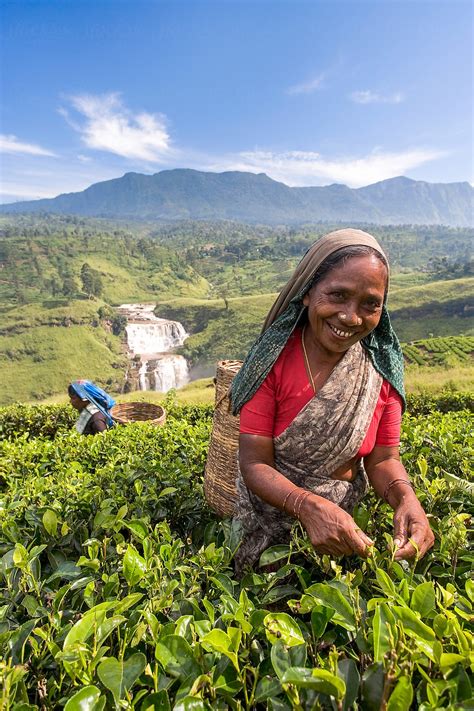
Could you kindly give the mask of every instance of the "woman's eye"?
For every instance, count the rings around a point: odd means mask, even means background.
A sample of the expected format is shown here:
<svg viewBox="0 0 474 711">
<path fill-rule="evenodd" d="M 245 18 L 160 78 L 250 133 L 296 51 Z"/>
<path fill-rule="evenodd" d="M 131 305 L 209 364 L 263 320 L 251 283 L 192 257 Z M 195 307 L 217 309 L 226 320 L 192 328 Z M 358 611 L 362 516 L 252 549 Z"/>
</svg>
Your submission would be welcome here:
<svg viewBox="0 0 474 711">
<path fill-rule="evenodd" d="M 376 301 L 368 301 L 370 302 L 366 302 L 366 308 L 373 311 L 378 309 L 379 307 L 380 309 L 380 302 Z"/>
</svg>

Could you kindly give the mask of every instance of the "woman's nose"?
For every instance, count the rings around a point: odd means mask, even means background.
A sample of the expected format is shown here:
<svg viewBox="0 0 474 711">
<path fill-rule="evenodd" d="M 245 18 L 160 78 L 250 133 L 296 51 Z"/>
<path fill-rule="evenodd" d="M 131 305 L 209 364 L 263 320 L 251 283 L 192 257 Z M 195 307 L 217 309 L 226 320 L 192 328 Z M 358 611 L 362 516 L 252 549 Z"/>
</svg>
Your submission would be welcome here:
<svg viewBox="0 0 474 711">
<path fill-rule="evenodd" d="M 338 317 L 342 324 L 349 326 L 358 326 L 362 324 L 362 320 L 357 314 L 356 310 L 347 306 L 344 310 L 339 313 Z"/>
</svg>

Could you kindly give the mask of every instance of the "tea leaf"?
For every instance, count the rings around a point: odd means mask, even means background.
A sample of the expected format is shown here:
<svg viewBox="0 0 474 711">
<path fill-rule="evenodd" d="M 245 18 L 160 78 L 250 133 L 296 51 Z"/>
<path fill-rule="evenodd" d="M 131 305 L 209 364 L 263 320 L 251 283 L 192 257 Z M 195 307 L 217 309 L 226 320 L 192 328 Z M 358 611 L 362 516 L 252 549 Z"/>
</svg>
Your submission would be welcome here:
<svg viewBox="0 0 474 711">
<path fill-rule="evenodd" d="M 404 630 L 411 636 L 419 637 L 424 640 L 433 641 L 435 637 L 434 631 L 420 620 L 412 610 L 406 607 L 397 606 L 393 606 L 392 610 L 394 614 L 403 624 Z"/>
<path fill-rule="evenodd" d="M 409 678 L 407 677 L 402 677 L 397 683 L 389 699 L 387 706 L 387 711 L 409 711 L 413 700 L 413 688 Z"/>
<path fill-rule="evenodd" d="M 47 533 L 52 536 L 56 536 L 57 532 L 58 523 L 58 519 L 56 514 L 52 509 L 47 509 L 43 515 L 42 520 L 44 526 Z"/>
<path fill-rule="evenodd" d="M 397 637 L 395 627 L 395 619 L 386 603 L 381 603 L 376 609 L 373 620 L 373 632 L 374 662 L 382 662 L 385 654 L 393 649 L 397 641 Z"/>
<path fill-rule="evenodd" d="M 335 610 L 338 616 L 334 621 L 349 630 L 355 631 L 356 627 L 354 612 L 350 603 L 343 595 L 340 590 L 333 587 L 327 584 L 321 583 L 317 583 L 306 590 L 306 594 L 311 595 L 321 603 Z"/>
<path fill-rule="evenodd" d="M 137 584 L 143 577 L 146 571 L 146 563 L 144 559 L 132 545 L 128 545 L 123 561 L 123 570 L 125 578 L 130 586 Z"/>
<path fill-rule="evenodd" d="M 262 567 L 272 564 L 280 560 L 288 558 L 290 551 L 290 547 L 287 545 L 277 545 L 269 548 L 264 551 L 261 555 L 259 561 L 259 566 Z"/>
<path fill-rule="evenodd" d="M 193 652 L 189 644 L 184 638 L 174 635 L 167 635 L 159 640 L 155 647 L 155 653 L 156 659 L 160 662 L 167 673 L 180 678 L 185 678 L 191 674 L 198 676 L 202 671 L 194 656 Z"/>
<path fill-rule="evenodd" d="M 64 711 L 101 711 L 105 706 L 106 700 L 105 696 L 101 695 L 100 690 L 95 686 L 91 685 L 82 688 L 71 697 L 67 702 L 64 708 Z"/>
<path fill-rule="evenodd" d="M 126 691 L 130 689 L 144 670 L 146 665 L 146 658 L 144 654 L 140 653 L 135 653 L 125 661 L 119 661 L 114 658 L 110 658 L 103 661 L 99 664 L 97 671 L 99 678 L 106 688 L 112 692 L 116 705 L 124 696 Z"/>
<path fill-rule="evenodd" d="M 281 639 L 287 646 L 292 647 L 304 643 L 304 638 L 298 625 L 291 616 L 285 613 L 269 613 L 264 620 L 264 624 L 267 638 L 272 644 Z"/>
<path fill-rule="evenodd" d="M 238 659 L 233 642 L 230 636 L 222 630 L 218 629 L 214 629 L 201 639 L 201 643 L 204 648 L 209 650 L 218 652 L 228 657 L 238 672 L 239 670 L 239 666 Z"/>
<path fill-rule="evenodd" d="M 343 698 L 346 688 L 344 680 L 336 676 L 324 669 L 311 669 L 296 667 L 291 667 L 285 671 L 281 680 L 282 684 L 291 684 L 297 687 L 309 688 L 317 692 L 332 696 L 339 700 Z"/>
<path fill-rule="evenodd" d="M 431 612 L 435 610 L 436 599 L 435 598 L 435 592 L 433 582 L 426 582 L 422 583 L 416 587 L 412 594 L 410 606 L 412 610 L 419 613 L 422 618 L 427 617 Z"/>
</svg>

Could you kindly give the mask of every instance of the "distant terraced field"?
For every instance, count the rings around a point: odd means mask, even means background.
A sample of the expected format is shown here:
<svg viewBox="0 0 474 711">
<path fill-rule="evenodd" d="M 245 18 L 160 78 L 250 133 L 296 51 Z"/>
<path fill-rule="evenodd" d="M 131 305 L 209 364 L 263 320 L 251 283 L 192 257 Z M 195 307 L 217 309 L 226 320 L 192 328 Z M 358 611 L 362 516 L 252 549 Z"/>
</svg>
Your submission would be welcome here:
<svg viewBox="0 0 474 711">
<path fill-rule="evenodd" d="M 412 342 L 408 344 L 403 344 L 403 351 L 407 364 L 416 364 L 422 366 L 450 366 L 458 364 L 467 364 L 474 361 L 474 336 L 454 336 L 452 337 L 423 339 Z"/>
</svg>

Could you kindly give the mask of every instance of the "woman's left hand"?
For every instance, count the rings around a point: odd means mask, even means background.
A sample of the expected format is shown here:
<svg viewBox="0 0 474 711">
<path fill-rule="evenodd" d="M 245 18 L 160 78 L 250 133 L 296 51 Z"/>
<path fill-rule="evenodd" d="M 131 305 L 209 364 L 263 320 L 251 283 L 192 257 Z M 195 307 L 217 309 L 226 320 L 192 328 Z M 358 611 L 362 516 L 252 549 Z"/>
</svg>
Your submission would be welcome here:
<svg viewBox="0 0 474 711">
<path fill-rule="evenodd" d="M 394 510 L 394 540 L 397 550 L 394 557 L 397 560 L 419 558 L 423 557 L 428 550 L 433 546 L 434 540 L 434 536 L 429 524 L 427 517 L 420 503 L 414 493 L 410 492 L 399 501 Z"/>
<path fill-rule="evenodd" d="M 368 477 L 378 495 L 387 501 L 394 511 L 394 541 L 396 549 L 395 560 L 421 558 L 433 546 L 434 538 L 426 515 L 410 484 L 407 474 L 400 460 L 399 447 L 375 446 L 370 455 L 364 459 L 364 463 Z M 389 495 L 387 500 L 387 490 Z"/>
</svg>

